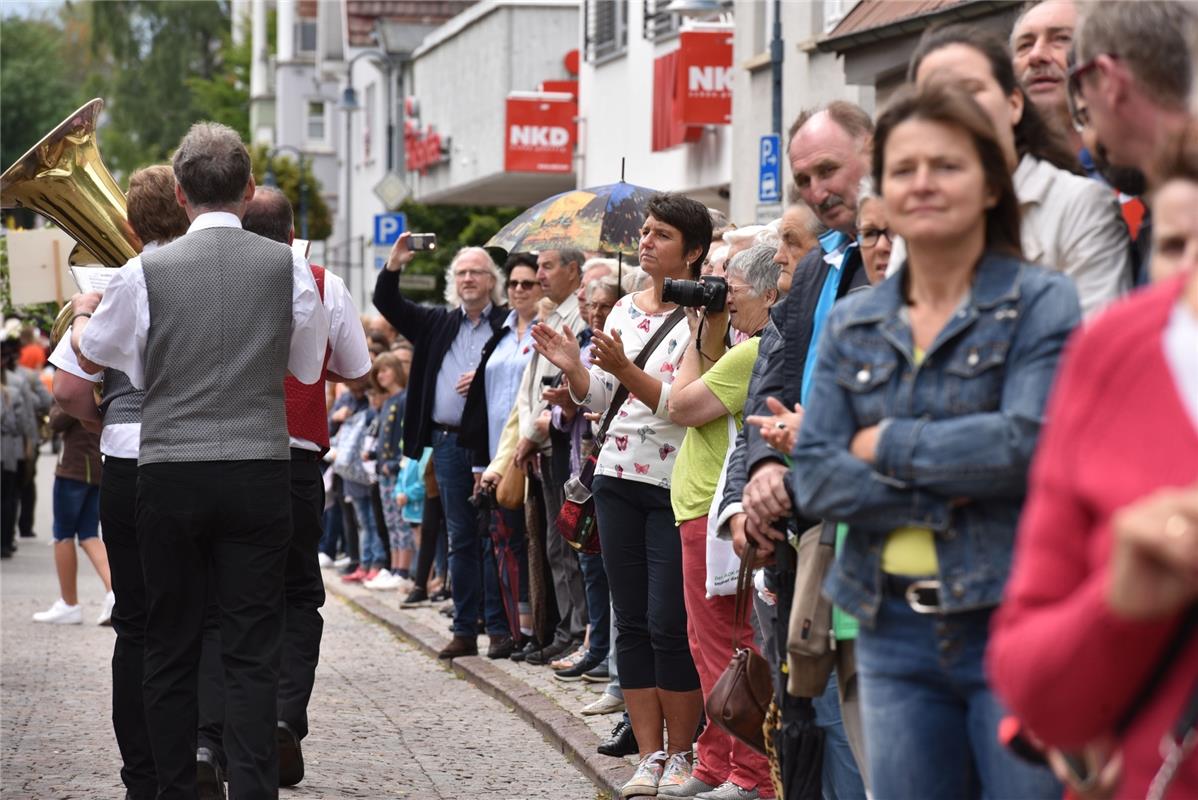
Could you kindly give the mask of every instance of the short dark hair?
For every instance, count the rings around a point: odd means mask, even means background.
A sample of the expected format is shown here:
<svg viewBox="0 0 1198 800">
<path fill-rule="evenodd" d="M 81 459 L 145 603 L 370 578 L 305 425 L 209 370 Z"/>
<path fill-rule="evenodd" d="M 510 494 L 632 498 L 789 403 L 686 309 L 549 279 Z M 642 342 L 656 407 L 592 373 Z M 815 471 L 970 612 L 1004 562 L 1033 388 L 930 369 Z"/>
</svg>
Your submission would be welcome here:
<svg viewBox="0 0 1198 800">
<path fill-rule="evenodd" d="M 512 253 L 508 257 L 504 264 L 503 270 L 505 274 L 509 275 L 514 268 L 521 266 L 530 268 L 534 271 L 538 269 L 536 256 L 531 253 Z"/>
<path fill-rule="evenodd" d="M 812 107 L 802 110 L 789 129 L 786 144 L 793 140 L 795 136 L 813 117 L 825 111 L 854 141 L 869 136 L 874 132 L 874 124 L 870 115 L 857 105 L 846 101 L 838 100 L 826 104 Z"/>
<path fill-rule="evenodd" d="M 1104 2 L 1092 2 L 1085 5 L 1074 40 L 1078 62 L 1083 63 L 1101 54 L 1116 55 L 1125 62 L 1139 84 L 1138 88 L 1162 105 L 1185 109 L 1193 81 L 1191 60 L 1195 58 L 1189 38 L 1198 19 L 1193 3 L 1173 0 L 1141 0 L 1134 2 L 1108 0 Z"/>
<path fill-rule="evenodd" d="M 205 121 L 194 124 L 183 138 L 172 159 L 172 165 L 175 177 L 190 203 L 198 208 L 231 206 L 240 201 L 251 178 L 251 163 L 249 154 L 238 133 L 230 127 L 219 123 Z"/>
<path fill-rule="evenodd" d="M 647 215 L 678 229 L 682 233 L 684 254 L 695 248 L 701 248 L 698 258 L 689 265 L 693 278 L 698 276 L 711 244 L 712 232 L 712 224 L 711 217 L 706 206 L 679 193 L 659 192 L 651 197 L 646 208 Z"/>
<path fill-rule="evenodd" d="M 190 224 L 185 211 L 178 203 L 175 192 L 176 180 L 170 165 L 154 165 L 137 170 L 130 175 L 129 187 L 126 199 L 129 222 L 144 245 L 151 242 L 165 243 L 186 233 Z"/>
<path fill-rule="evenodd" d="M 1031 103 L 1015 74 L 1011 53 L 1007 44 L 996 35 L 983 29 L 961 24 L 934 26 L 923 34 L 909 62 L 908 80 L 913 83 L 922 61 L 931 53 L 951 45 L 960 45 L 968 47 L 983 55 L 989 63 L 992 75 L 1007 96 L 1019 91 L 1024 101 L 1021 119 L 1014 127 L 1015 148 L 1019 157 L 1029 154 L 1075 174 L 1083 174 L 1076 156 L 1070 149 L 1064 136 L 1046 122 L 1035 105 Z"/>
<path fill-rule="evenodd" d="M 286 195 L 275 187 L 257 187 L 253 198 L 247 203 L 242 221 L 243 229 L 287 245 L 292 238 L 294 223 L 292 207 Z"/>
<path fill-rule="evenodd" d="M 968 92 L 952 86 L 934 84 L 921 88 L 909 86 L 901 88 L 878 119 L 872 168 L 875 184 L 884 194 L 885 164 L 885 147 L 889 136 L 899 124 L 914 119 L 935 122 L 963 130 L 972 139 L 989 188 L 997 198 L 995 205 L 985 212 L 985 243 L 988 250 L 1022 258 L 1019 204 L 1002 150 L 989 117 Z"/>
</svg>

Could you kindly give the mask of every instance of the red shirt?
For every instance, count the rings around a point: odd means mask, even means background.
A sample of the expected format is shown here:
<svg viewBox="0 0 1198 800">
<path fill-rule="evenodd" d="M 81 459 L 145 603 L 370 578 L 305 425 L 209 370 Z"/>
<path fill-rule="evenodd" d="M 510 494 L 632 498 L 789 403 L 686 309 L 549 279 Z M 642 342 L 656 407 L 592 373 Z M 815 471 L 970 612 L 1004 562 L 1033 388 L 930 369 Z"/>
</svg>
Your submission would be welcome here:
<svg viewBox="0 0 1198 800">
<path fill-rule="evenodd" d="M 1198 480 L 1198 432 L 1179 395 L 1162 346 L 1162 335 L 1187 278 L 1181 275 L 1120 302 L 1075 335 L 1064 356 L 1031 475 L 1030 489 L 1017 540 L 1013 571 L 990 640 L 987 664 L 993 687 L 1034 732 L 1051 745 L 1072 751 L 1109 733 L 1148 678 L 1178 624 L 1180 613 L 1165 620 L 1131 621 L 1116 616 L 1104 601 L 1114 512 L 1164 486 L 1185 487 Z M 1158 744 L 1180 714 L 1198 675 L 1198 637 L 1193 638 L 1121 741 L 1125 768 L 1117 797 L 1143 797 L 1162 761 Z M 1182 765 L 1168 798 L 1198 798 L 1198 755 L 1192 754 Z"/>
</svg>

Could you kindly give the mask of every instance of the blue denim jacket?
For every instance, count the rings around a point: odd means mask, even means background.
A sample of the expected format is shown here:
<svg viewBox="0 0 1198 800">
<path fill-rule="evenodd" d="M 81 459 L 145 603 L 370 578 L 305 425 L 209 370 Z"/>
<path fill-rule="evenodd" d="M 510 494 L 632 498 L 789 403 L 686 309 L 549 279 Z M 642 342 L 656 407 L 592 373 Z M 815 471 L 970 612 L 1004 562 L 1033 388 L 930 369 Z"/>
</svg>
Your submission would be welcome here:
<svg viewBox="0 0 1198 800">
<path fill-rule="evenodd" d="M 914 361 L 911 330 L 903 315 L 902 278 L 905 268 L 872 290 L 849 296 L 835 306 L 821 343 L 813 387 L 795 451 L 791 477 L 796 501 L 803 516 L 848 522 L 851 530 L 824 589 L 836 604 L 865 623 L 871 625 L 881 600 L 881 552 L 888 533 L 899 526 L 932 528 L 942 584 L 941 603 L 948 613 L 997 605 L 1008 576 L 1017 522 L 1026 490 L 1027 475 L 1057 363 L 1068 335 L 1080 321 L 1079 296 L 1068 278 L 1009 257 L 988 254 L 978 267 L 970 297 L 945 325 L 917 367 Z M 882 424 L 874 466 L 853 456 L 848 449 L 857 430 Z"/>
</svg>

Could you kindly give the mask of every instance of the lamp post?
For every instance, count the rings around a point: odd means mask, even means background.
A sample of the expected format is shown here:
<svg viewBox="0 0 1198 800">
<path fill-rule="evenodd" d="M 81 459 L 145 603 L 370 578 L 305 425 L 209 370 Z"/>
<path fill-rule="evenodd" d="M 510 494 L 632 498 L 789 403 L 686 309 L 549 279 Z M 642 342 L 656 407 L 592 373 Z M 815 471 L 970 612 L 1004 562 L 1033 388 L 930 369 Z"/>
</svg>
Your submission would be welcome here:
<svg viewBox="0 0 1198 800">
<path fill-rule="evenodd" d="M 273 168 L 273 160 L 280 152 L 290 152 L 295 154 L 298 162 L 300 237 L 305 240 L 309 239 L 308 212 L 308 185 L 304 170 L 305 162 L 305 156 L 303 152 L 291 145 L 280 145 L 273 148 L 267 155 L 267 166 L 263 181 L 264 185 L 273 188 L 279 188 Z"/>
<path fill-rule="evenodd" d="M 347 82 L 339 105 L 346 115 L 345 146 L 346 187 L 345 202 L 346 236 L 345 241 L 347 265 L 347 273 L 353 267 L 352 206 L 352 187 L 353 183 L 352 160 L 352 113 L 361 108 L 353 82 L 353 67 L 360 59 L 369 57 L 381 62 L 385 70 L 387 89 L 387 163 L 388 171 L 392 168 L 394 127 L 392 120 L 392 61 L 386 54 L 378 50 L 368 49 L 354 55 L 347 64 Z M 363 265 L 362 284 L 362 293 L 365 298 L 365 270 Z"/>
</svg>

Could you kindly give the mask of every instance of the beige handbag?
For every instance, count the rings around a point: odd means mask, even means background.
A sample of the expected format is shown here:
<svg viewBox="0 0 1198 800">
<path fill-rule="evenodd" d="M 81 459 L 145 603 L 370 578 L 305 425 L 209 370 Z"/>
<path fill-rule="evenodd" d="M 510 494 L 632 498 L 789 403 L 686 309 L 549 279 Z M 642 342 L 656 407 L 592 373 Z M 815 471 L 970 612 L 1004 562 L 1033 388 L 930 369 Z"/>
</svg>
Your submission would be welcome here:
<svg viewBox="0 0 1198 800">
<path fill-rule="evenodd" d="M 500 507 L 510 510 L 518 510 L 523 506 L 525 498 L 526 473 L 524 469 L 518 468 L 513 461 L 503 474 L 496 488 L 496 501 Z"/>
<path fill-rule="evenodd" d="M 822 587 L 835 556 L 836 522 L 824 522 L 805 531 L 799 538 L 794 592 L 789 623 L 787 644 L 788 668 L 788 693 L 794 696 L 812 698 L 822 695 L 835 665 L 836 658 L 834 636 L 832 629 L 832 603 L 823 595 Z"/>
</svg>

